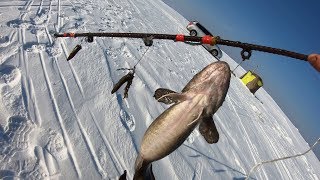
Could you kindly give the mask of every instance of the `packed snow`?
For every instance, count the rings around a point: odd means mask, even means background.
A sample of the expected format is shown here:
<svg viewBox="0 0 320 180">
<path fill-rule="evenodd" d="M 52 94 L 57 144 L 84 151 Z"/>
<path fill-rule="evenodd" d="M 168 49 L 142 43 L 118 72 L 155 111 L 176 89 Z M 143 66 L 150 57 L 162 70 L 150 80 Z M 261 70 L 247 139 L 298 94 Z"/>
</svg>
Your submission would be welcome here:
<svg viewBox="0 0 320 180">
<path fill-rule="evenodd" d="M 155 40 L 151 48 L 145 47 L 141 39 L 113 38 L 95 38 L 93 43 L 88 43 L 85 38 L 53 38 L 53 32 L 142 32 L 151 33 L 188 34 L 186 27 L 188 21 L 160 0 L 112 0 L 108 1 L 78 0 L 1 0 L 0 6 L 0 179 L 116 179 L 127 169 L 129 179 L 133 178 L 135 161 L 143 134 L 152 121 L 169 106 L 157 102 L 153 97 L 154 90 L 161 87 L 180 91 L 193 76 L 208 64 L 217 60 L 201 46 L 193 46 L 179 42 Z M 245 72 L 242 68 L 238 68 L 231 80 L 229 91 L 223 105 L 213 117 L 220 134 L 219 143 L 210 145 L 206 142 L 197 130 L 193 131 L 184 144 L 167 157 L 153 163 L 153 170 L 157 179 L 244 179 L 251 167 L 262 161 L 298 154 L 308 150 L 309 146 L 287 117 L 262 87 L 254 97 L 238 78 Z M 262 166 L 253 173 L 251 179 L 320 179 L 320 163 L 312 151 L 302 156 Z M 114 84 L 128 72 L 116 69 L 133 67 L 142 56 L 141 62 L 136 66 L 136 73 L 127 99 L 123 99 L 123 87 L 115 94 L 110 94 Z M 82 44 L 82 50 L 70 61 L 65 60 L 76 44 Z M 228 62 L 232 69 L 237 65 L 227 54 L 223 54 L 222 61 Z"/>
</svg>

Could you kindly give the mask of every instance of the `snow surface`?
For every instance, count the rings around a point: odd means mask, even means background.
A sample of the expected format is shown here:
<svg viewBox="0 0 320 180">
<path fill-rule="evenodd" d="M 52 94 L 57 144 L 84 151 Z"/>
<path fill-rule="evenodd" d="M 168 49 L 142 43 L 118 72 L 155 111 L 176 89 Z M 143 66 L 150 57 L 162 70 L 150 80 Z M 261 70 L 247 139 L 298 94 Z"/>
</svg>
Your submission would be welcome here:
<svg viewBox="0 0 320 180">
<path fill-rule="evenodd" d="M 192 77 L 210 62 L 217 61 L 204 48 L 171 41 L 155 41 L 137 67 L 136 74 L 129 92 L 129 98 L 123 99 L 123 87 L 115 95 L 110 93 L 113 86 L 126 72 L 116 70 L 120 68 L 131 68 L 147 49 L 141 39 L 98 38 L 92 43 L 86 43 L 85 39 L 77 38 L 56 39 L 52 37 L 53 32 L 145 32 L 154 33 L 187 34 L 185 27 L 188 21 L 161 1 L 135 0 L 112 0 L 108 1 L 78 0 L 1 0 L 0 6 L 0 179 L 24 178 L 28 179 L 116 179 L 128 169 L 128 179 L 132 179 L 134 162 L 138 152 L 141 139 L 148 125 L 169 106 L 156 102 L 152 96 L 156 89 L 162 87 L 180 91 Z M 305 152 L 309 147 L 298 131 L 269 95 L 261 88 L 256 94 L 257 98 L 249 92 L 239 79 L 233 76 L 225 102 L 213 117 L 220 133 L 220 141 L 216 144 L 208 145 L 196 129 L 190 136 L 174 153 L 152 164 L 156 179 L 243 179 L 253 165 L 262 161 Z M 314 153 L 310 152 L 304 156 L 265 165 L 252 174 L 253 179 L 320 179 L 320 164 Z M 67 62 L 66 58 L 75 45 L 80 43 L 83 48 L 71 61 Z M 233 70 L 237 64 L 225 53 L 221 60 L 228 62 Z M 245 72 L 241 67 L 236 70 L 237 77 Z"/>
</svg>

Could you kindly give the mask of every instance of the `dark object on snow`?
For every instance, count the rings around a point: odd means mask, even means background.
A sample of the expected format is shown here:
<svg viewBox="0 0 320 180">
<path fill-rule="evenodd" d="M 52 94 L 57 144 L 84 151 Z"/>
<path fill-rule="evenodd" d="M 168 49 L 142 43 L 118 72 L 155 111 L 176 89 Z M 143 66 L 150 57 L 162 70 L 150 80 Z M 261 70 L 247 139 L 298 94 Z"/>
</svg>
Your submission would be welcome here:
<svg viewBox="0 0 320 180">
<path fill-rule="evenodd" d="M 87 42 L 92 43 L 94 39 L 93 36 L 88 36 L 87 38 Z"/>
<path fill-rule="evenodd" d="M 119 180 L 126 180 L 126 176 L 127 172 L 125 169 L 124 172 L 119 178 Z"/>
<path fill-rule="evenodd" d="M 134 72 L 129 72 L 129 73 L 121 78 L 114 86 L 111 92 L 111 94 L 112 94 L 118 90 L 126 81 L 127 83 L 127 84 L 124 91 L 124 98 L 127 98 L 128 96 L 128 91 L 132 83 L 132 81 L 134 77 Z"/>
<path fill-rule="evenodd" d="M 247 86 L 250 91 L 250 92 L 254 94 L 259 88 L 263 86 L 263 82 L 261 77 L 255 73 L 251 71 L 248 71 L 248 72 L 241 76 L 240 78 L 243 83 Z"/>
<path fill-rule="evenodd" d="M 147 37 L 143 38 L 144 44 L 149 47 L 152 46 L 153 42 L 153 37 L 151 36 L 149 37 Z"/>
<path fill-rule="evenodd" d="M 71 60 L 82 48 L 83 47 L 79 44 L 75 46 L 75 47 L 70 54 L 67 59 L 67 61 Z"/>
</svg>

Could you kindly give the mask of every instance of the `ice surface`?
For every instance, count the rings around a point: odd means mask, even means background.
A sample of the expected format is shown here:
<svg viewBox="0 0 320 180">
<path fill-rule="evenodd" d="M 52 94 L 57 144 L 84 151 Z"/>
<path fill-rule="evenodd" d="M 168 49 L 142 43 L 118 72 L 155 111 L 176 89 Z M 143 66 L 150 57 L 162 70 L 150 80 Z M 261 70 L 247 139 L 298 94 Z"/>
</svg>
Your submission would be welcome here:
<svg viewBox="0 0 320 180">
<path fill-rule="evenodd" d="M 153 44 L 137 66 L 135 76 L 127 99 L 123 99 L 123 87 L 116 94 L 110 94 L 113 86 L 127 71 L 117 71 L 118 68 L 129 68 L 135 65 L 147 48 L 140 39 L 111 38 L 95 38 L 93 43 L 87 43 L 85 38 L 53 38 L 52 32 L 143 32 L 176 34 L 181 33 L 187 34 L 185 27 L 189 21 L 159 0 L 113 0 L 109 1 L 75 0 L 30 0 L 26 1 L 0 1 L 0 25 L 1 29 L 0 40 L 0 179 L 20 178 L 29 179 L 116 179 L 127 169 L 128 179 L 132 179 L 134 172 L 134 163 L 143 134 L 152 121 L 169 106 L 159 103 L 152 97 L 155 90 L 161 87 L 180 91 L 192 77 L 210 62 L 217 61 L 201 46 L 192 46 L 179 42 L 155 40 Z M 157 179 L 243 179 L 253 165 L 262 161 L 301 153 L 310 148 L 298 131 L 269 95 L 263 89 L 259 89 L 256 94 L 259 99 L 252 95 L 239 79 L 233 76 L 227 96 L 223 105 L 213 117 L 221 137 L 217 144 L 209 145 L 199 134 L 198 130 L 194 131 L 181 147 L 168 156 L 154 163 L 153 169 Z M 304 156 L 263 166 L 253 173 L 252 178 L 259 179 L 320 179 L 320 163 L 314 154 L 311 152 Z M 77 44 L 82 44 L 82 50 L 69 62 L 65 61 L 70 52 Z M 228 62 L 232 70 L 237 64 L 226 53 L 220 60 Z M 235 72 L 238 77 L 245 72 L 241 67 Z"/>
</svg>

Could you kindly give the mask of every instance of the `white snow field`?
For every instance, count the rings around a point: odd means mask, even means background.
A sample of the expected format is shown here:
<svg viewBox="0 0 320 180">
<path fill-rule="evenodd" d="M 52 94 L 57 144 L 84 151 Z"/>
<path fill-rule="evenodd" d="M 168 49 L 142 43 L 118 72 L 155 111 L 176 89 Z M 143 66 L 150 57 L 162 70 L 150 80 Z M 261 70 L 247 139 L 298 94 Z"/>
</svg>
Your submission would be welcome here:
<svg viewBox="0 0 320 180">
<path fill-rule="evenodd" d="M 53 32 L 139 32 L 176 34 L 181 33 L 187 34 L 186 26 L 188 21 L 160 0 L 0 0 L 0 170 L 0 179 L 116 179 L 127 169 L 127 179 L 133 179 L 135 161 L 143 134 L 152 121 L 169 106 L 157 102 L 153 97 L 154 90 L 161 87 L 180 91 L 193 76 L 208 64 L 216 61 L 202 46 L 192 46 L 179 42 L 155 40 L 137 67 L 135 76 L 127 99 L 123 99 L 123 87 L 115 94 L 110 94 L 114 84 L 128 72 L 116 69 L 133 67 L 147 49 L 141 39 L 113 38 L 95 38 L 93 43 L 89 43 L 83 38 L 53 38 Z M 220 179 L 243 179 L 253 165 L 263 161 L 305 152 L 309 147 L 298 131 L 269 95 L 262 88 L 256 94 L 260 101 L 243 85 L 239 79 L 233 76 L 227 96 L 223 105 L 214 116 L 220 136 L 219 143 L 208 145 L 196 129 L 183 145 L 167 157 L 153 163 L 153 170 L 157 180 Z M 312 151 L 306 155 L 261 166 L 251 175 L 252 179 L 320 179 L 320 163 Z M 82 44 L 82 49 L 70 62 L 65 60 L 76 44 Z M 233 70 L 236 63 L 224 53 L 222 60 L 228 62 Z M 245 71 L 239 67 L 236 74 L 241 75 Z"/>
</svg>

